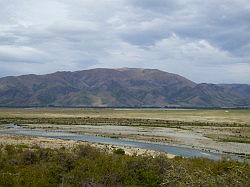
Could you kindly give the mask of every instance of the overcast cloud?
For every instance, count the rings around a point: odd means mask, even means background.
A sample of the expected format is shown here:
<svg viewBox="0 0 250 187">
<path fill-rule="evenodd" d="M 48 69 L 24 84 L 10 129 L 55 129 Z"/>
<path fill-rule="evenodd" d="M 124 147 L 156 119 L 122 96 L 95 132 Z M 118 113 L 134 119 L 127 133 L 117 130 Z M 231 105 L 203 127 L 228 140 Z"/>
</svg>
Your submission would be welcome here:
<svg viewBox="0 0 250 187">
<path fill-rule="evenodd" d="M 102 67 L 112 68 L 127 67 L 155 68 L 170 72 L 179 74 L 197 82 L 228 83 L 245 83 L 250 84 L 250 0 L 211 0 L 207 1 L 201 0 L 41 0 L 0 0 L 0 76 L 27 74 L 33 73 L 41 74 L 64 70 L 70 71 Z"/>
</svg>

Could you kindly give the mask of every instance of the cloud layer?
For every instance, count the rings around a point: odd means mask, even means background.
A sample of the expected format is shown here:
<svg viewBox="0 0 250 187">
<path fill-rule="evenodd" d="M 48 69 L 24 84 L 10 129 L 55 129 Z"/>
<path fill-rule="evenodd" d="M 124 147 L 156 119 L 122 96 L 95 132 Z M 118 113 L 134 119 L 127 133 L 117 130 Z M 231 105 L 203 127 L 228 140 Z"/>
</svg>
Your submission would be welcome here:
<svg viewBox="0 0 250 187">
<path fill-rule="evenodd" d="M 71 71 L 99 67 L 107 67 L 111 68 L 126 67 L 155 68 L 179 74 L 197 82 L 230 83 L 245 83 L 250 84 L 250 5 L 249 0 L 223 0 L 219 1 L 213 0 L 208 1 L 192 0 L 100 0 L 96 1 L 90 0 L 45 0 L 41 1 L 33 0 L 0 0 L 0 76 L 17 75 L 31 73 L 43 74 L 66 69 Z"/>
</svg>

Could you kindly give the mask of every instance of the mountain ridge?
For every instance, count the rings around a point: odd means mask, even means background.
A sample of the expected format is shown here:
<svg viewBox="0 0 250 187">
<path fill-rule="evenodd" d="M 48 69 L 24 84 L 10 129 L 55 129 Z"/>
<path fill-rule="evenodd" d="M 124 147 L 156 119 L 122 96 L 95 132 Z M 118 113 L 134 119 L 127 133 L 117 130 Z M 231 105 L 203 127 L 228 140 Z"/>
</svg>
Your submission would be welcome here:
<svg viewBox="0 0 250 187">
<path fill-rule="evenodd" d="M 33 74 L 17 76 L 11 76 L 0 78 L 0 106 L 18 107 L 25 106 L 67 106 L 75 107 L 79 106 L 98 107 L 163 107 L 168 106 L 191 107 L 250 107 L 250 85 L 244 84 L 210 84 L 204 83 L 198 84 L 179 75 L 162 71 L 157 69 L 125 68 L 114 69 L 100 68 L 85 70 L 72 72 L 68 71 L 59 71 L 54 73 L 42 75 L 37 75 Z"/>
</svg>

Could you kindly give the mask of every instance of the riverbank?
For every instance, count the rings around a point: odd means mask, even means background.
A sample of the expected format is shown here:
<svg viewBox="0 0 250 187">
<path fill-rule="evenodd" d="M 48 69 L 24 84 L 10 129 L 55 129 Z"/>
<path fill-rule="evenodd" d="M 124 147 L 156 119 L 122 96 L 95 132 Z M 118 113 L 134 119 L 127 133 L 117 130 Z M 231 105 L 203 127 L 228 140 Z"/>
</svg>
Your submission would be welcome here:
<svg viewBox="0 0 250 187">
<path fill-rule="evenodd" d="M 122 149 L 124 150 L 126 155 L 146 155 L 155 157 L 160 155 L 161 154 L 165 155 L 168 158 L 173 158 L 176 156 L 175 155 L 163 152 L 145 149 L 125 146 L 107 145 L 106 144 L 94 143 L 85 142 L 81 141 L 67 140 L 48 138 L 41 137 L 19 136 L 8 135 L 0 134 L 0 145 L 6 146 L 7 145 L 13 145 L 19 147 L 28 147 L 26 148 L 39 147 L 43 148 L 56 149 L 65 148 L 70 150 L 75 148 L 77 146 L 82 145 L 86 146 L 87 145 L 101 150 L 105 150 L 111 153 L 115 150 L 118 149 Z"/>
<path fill-rule="evenodd" d="M 233 154 L 237 156 L 249 158 L 250 152 L 250 110 L 180 110 L 175 111 L 167 110 L 148 110 L 140 109 L 134 110 L 118 109 L 88 109 L 48 108 L 40 109 L 31 108 L 27 109 L 0 109 L 0 124 L 4 124 L 15 123 L 27 129 L 51 131 L 56 131 L 64 133 L 73 133 L 77 135 L 87 135 L 97 137 L 113 138 L 111 141 L 122 140 L 132 140 L 138 142 L 145 142 L 161 144 L 166 144 L 172 146 L 181 147 L 214 153 L 226 154 Z"/>
<path fill-rule="evenodd" d="M 148 150 L 153 150 L 172 154 L 185 157 L 200 157 L 207 158 L 215 160 L 220 160 L 224 156 L 221 154 L 213 153 L 206 151 L 197 150 L 192 148 L 187 148 L 178 146 L 174 146 L 162 143 L 156 143 L 141 141 L 125 139 L 121 139 L 105 137 L 98 136 L 85 134 L 81 134 L 69 132 L 56 131 L 50 130 L 34 129 L 24 128 L 18 125 L 10 124 L 11 125 L 6 125 L 0 130 L 0 134 L 6 134 L 19 136 L 23 136 L 40 137 L 57 139 L 70 140 L 80 141 L 92 143 L 99 143 L 109 145 L 125 146 L 128 147 L 140 148 Z"/>
<path fill-rule="evenodd" d="M 63 132 L 67 132 L 81 134 L 87 134 L 107 137 L 116 138 L 121 138 L 130 139 L 153 142 L 160 143 L 166 143 L 170 145 L 181 146 L 214 152 L 226 153 L 243 154 L 250 154 L 250 143 L 235 142 L 223 141 L 218 141 L 217 137 L 223 138 L 228 136 L 239 137 L 250 137 L 250 127 L 215 127 L 187 126 L 179 128 L 155 127 L 151 127 L 143 126 L 145 127 L 130 126 L 108 125 L 65 125 L 43 124 L 23 124 L 22 127 L 33 129 L 53 130 Z"/>
</svg>

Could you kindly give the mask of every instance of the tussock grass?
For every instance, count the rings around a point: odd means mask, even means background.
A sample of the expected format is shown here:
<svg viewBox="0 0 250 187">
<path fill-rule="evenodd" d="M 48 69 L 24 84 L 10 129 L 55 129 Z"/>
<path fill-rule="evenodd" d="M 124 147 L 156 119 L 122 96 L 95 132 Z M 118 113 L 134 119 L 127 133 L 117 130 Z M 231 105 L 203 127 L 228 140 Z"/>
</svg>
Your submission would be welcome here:
<svg viewBox="0 0 250 187">
<path fill-rule="evenodd" d="M 170 120 L 147 119 L 117 118 L 112 118 L 92 117 L 94 118 L 89 117 L 85 117 L 67 118 L 63 117 L 57 118 L 46 118 L 24 117 L 0 117 L 0 124 L 7 124 L 11 123 L 24 124 L 38 124 L 71 125 L 107 125 L 130 126 L 140 126 L 159 127 L 180 128 L 186 126 L 201 126 L 224 127 L 249 127 L 249 125 L 248 124 L 240 123 L 231 123 L 223 122 L 218 123 L 214 122 L 202 122 L 196 121 L 190 122 L 186 121 Z"/>
</svg>

